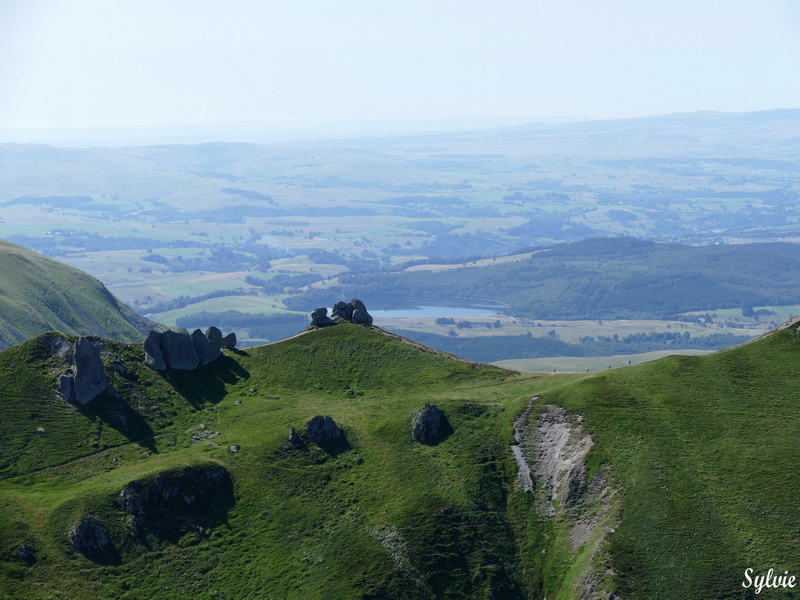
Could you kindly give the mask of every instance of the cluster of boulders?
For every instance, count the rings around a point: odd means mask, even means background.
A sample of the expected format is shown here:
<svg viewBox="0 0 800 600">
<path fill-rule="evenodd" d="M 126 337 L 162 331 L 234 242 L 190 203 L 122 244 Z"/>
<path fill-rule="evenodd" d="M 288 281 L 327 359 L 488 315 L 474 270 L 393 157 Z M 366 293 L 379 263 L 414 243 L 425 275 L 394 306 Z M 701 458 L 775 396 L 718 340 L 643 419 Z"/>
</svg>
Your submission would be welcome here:
<svg viewBox="0 0 800 600">
<path fill-rule="evenodd" d="M 58 347 L 56 351 L 69 366 L 66 372 L 61 374 L 58 381 L 58 392 L 63 400 L 84 405 L 111 388 L 108 378 L 105 373 L 99 345 L 89 339 L 81 337 L 73 344 L 65 338 L 60 338 L 57 343 Z"/>
<path fill-rule="evenodd" d="M 327 308 L 317 308 L 311 314 L 311 325 L 315 327 L 323 327 L 335 325 L 342 321 L 371 326 L 373 322 L 373 318 L 368 312 L 363 302 L 357 299 L 352 299 L 349 304 L 342 301 L 337 302 L 334 306 L 330 317 L 328 317 L 328 312 Z"/>
<path fill-rule="evenodd" d="M 150 331 L 144 343 L 145 357 L 146 364 L 155 370 L 160 371 L 170 369 L 190 371 L 213 362 L 221 355 L 221 349 L 235 349 L 237 342 L 235 332 L 224 336 L 217 327 L 209 327 L 204 334 L 199 328 L 190 334 L 184 330 Z"/>
</svg>

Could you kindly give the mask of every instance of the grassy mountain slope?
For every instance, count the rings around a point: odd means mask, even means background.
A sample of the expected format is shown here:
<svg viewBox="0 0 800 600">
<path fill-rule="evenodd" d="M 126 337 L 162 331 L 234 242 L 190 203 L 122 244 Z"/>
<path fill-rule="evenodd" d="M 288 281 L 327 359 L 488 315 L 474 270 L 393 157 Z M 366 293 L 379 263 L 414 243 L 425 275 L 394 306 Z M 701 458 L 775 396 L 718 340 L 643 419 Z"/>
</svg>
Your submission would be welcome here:
<svg viewBox="0 0 800 600">
<path fill-rule="evenodd" d="M 143 365 L 140 346 L 103 341 L 106 371 L 119 397 L 107 393 L 80 410 L 54 398 L 54 333 L 25 342 L 0 355 L 0 598 L 487 598 L 572 598 L 586 581 L 581 574 L 586 566 L 602 581 L 588 586 L 595 595 L 615 588 L 623 598 L 751 598 L 741 584 L 744 569 L 791 569 L 799 550 L 795 528 L 800 515 L 791 478 L 798 462 L 796 410 L 800 400 L 791 366 L 800 360 L 800 340 L 794 326 L 745 346 L 705 357 L 676 357 L 593 376 L 525 376 L 432 353 L 374 329 L 341 324 L 263 347 L 231 352 L 197 372 L 157 374 Z M 572 493 L 577 504 L 590 508 L 592 475 L 601 474 L 618 492 L 606 519 L 617 530 L 604 539 L 596 532 L 574 552 L 567 539 L 576 519 L 568 511 L 547 517 L 532 494 L 517 489 L 515 464 L 509 450 L 515 418 L 528 406 L 529 428 L 535 428 L 549 405 L 564 406 L 568 419 L 581 424 L 595 441 L 585 463 L 586 484 Z M 191 465 L 222 464 L 233 478 L 235 505 L 202 532 L 188 531 L 172 539 L 130 537 L 125 514 L 114 503 L 125 484 Z M 103 521 L 118 554 L 106 563 L 93 562 L 68 548 L 66 531 L 85 514 Z M 285 447 L 290 425 L 301 431 L 306 420 L 317 414 L 331 415 L 344 430 L 347 442 L 299 451 Z M 412 414 L 428 401 L 442 407 L 454 431 L 438 445 L 422 446 L 410 437 Z M 36 562 L 29 566 L 10 556 L 23 543 L 36 549 Z"/>
<path fill-rule="evenodd" d="M 624 598 L 750 598 L 754 590 L 741 587 L 747 567 L 762 575 L 771 568 L 780 573 L 795 568 L 800 546 L 796 531 L 798 517 L 797 490 L 792 474 L 800 463 L 800 423 L 796 417 L 800 398 L 793 366 L 800 358 L 800 337 L 796 325 L 761 340 L 707 356 L 675 356 L 648 364 L 609 372 L 543 395 L 542 403 L 555 403 L 585 417 L 585 426 L 595 434 L 596 443 L 588 462 L 590 470 L 610 464 L 624 492 L 619 524 L 609 543 L 611 565 L 619 576 L 618 589 Z M 569 591 L 561 587 L 563 572 L 548 582 L 547 597 L 570 598 Z M 791 597 L 771 591 L 769 597 Z M 548 548 L 557 554 L 562 548 Z"/>
<path fill-rule="evenodd" d="M 131 347 L 107 341 L 105 358 L 124 366 L 125 376 L 108 369 L 120 399 L 102 396 L 80 411 L 55 399 L 50 382 L 49 335 L 0 353 L 0 384 L 4 390 L 13 378 L 10 365 L 28 364 L 22 385 L 37 385 L 34 403 L 20 394 L 2 394 L 3 438 L 12 441 L 1 449 L 5 477 L 0 487 L 2 557 L 24 542 L 36 547 L 41 560 L 30 569 L 2 561 L 2 597 L 76 597 L 183 598 L 187 596 L 232 598 L 483 597 L 492 589 L 520 598 L 526 586 L 518 566 L 513 523 L 506 504 L 510 471 L 506 442 L 513 405 L 497 386 L 508 381 L 517 394 L 512 373 L 426 352 L 399 340 L 356 326 L 341 325 L 270 345 L 227 355 L 208 368 L 191 373 L 171 372 L 168 380 L 144 367 Z M 146 546 L 133 542 L 112 502 L 125 483 L 163 470 L 210 462 L 223 463 L 232 473 L 237 501 L 225 520 L 201 536 L 188 532 L 176 544 L 149 537 Z M 66 547 L 66 531 L 84 513 L 101 518 L 120 552 L 121 563 L 98 567 Z M 284 449 L 290 425 L 301 431 L 305 422 L 317 413 L 331 415 L 343 427 L 348 442 L 324 449 L 310 443 L 308 453 Z M 438 446 L 423 446 L 410 438 L 411 416 L 428 401 L 443 407 L 456 432 Z M 191 435 L 213 435 L 192 443 Z M 228 447 L 241 446 L 235 455 Z"/>
<path fill-rule="evenodd" d="M 98 280 L 76 269 L 14 244 L 0 240 L 0 348 L 5 348 L 48 331 L 55 330 L 74 335 L 97 335 L 129 342 L 140 340 L 154 325 L 117 300 Z"/>
</svg>

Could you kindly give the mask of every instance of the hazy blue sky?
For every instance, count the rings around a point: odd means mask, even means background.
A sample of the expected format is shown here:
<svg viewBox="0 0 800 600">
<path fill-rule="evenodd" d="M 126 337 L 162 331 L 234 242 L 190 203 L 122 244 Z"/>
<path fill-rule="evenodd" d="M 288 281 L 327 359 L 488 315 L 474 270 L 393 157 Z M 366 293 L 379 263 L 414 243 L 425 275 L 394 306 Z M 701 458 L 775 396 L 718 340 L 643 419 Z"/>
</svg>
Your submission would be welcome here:
<svg viewBox="0 0 800 600">
<path fill-rule="evenodd" d="M 434 119 L 460 117 L 625 117 L 699 110 L 741 111 L 800 106 L 800 3 L 795 0 L 457 0 L 282 0 L 0 0 L 0 127 L 79 127 L 251 122 L 278 123 L 324 119 Z"/>
</svg>

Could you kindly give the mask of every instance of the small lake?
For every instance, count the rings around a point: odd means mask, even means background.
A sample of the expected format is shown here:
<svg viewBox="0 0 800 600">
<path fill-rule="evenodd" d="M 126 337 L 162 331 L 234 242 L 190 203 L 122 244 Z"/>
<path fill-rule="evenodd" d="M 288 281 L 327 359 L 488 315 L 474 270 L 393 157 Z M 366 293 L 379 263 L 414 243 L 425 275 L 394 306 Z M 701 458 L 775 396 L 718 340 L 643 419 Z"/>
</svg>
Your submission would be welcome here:
<svg viewBox="0 0 800 600">
<path fill-rule="evenodd" d="M 428 299 L 417 302 L 411 302 L 406 306 L 401 306 L 384 309 L 373 309 L 368 307 L 369 312 L 375 319 L 403 318 L 478 317 L 493 316 L 506 310 L 508 306 L 495 302 L 477 300 L 473 301 L 462 299 L 432 300 Z"/>
</svg>

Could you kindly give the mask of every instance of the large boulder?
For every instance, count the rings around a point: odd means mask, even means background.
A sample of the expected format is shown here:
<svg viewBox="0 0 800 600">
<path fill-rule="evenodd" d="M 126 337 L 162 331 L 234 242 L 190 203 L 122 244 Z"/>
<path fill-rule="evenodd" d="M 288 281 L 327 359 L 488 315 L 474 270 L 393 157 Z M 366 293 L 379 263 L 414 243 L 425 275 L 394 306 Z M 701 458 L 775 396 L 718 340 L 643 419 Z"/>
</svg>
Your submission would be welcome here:
<svg viewBox="0 0 800 600">
<path fill-rule="evenodd" d="M 237 338 L 235 333 L 232 332 L 222 337 L 221 344 L 222 348 L 230 350 L 234 350 L 237 345 Z"/>
<path fill-rule="evenodd" d="M 317 327 L 324 327 L 334 325 L 337 323 L 326 315 L 328 314 L 327 308 L 322 307 L 314 310 L 311 314 L 311 325 Z"/>
<path fill-rule="evenodd" d="M 161 346 L 167 366 L 172 369 L 190 371 L 195 369 L 200 365 L 200 360 L 194 342 L 186 330 L 180 331 L 166 330 L 161 335 Z"/>
<path fill-rule="evenodd" d="M 217 357 L 221 355 L 221 351 L 222 345 L 223 335 L 220 330 L 216 327 L 211 326 L 206 330 L 205 335 L 208 339 L 211 345 L 211 349 L 213 353 L 215 353 Z"/>
<path fill-rule="evenodd" d="M 369 326 L 371 326 L 373 322 L 373 317 L 367 313 L 368 312 L 357 309 L 353 312 L 353 323 Z"/>
<path fill-rule="evenodd" d="M 148 531 L 160 537 L 174 538 L 189 530 L 200 531 L 211 522 L 224 514 L 233 504 L 233 485 L 229 472 L 220 465 L 214 464 L 200 467 L 188 466 L 180 470 L 163 473 L 149 481 L 136 480 L 129 483 L 120 491 L 117 506 L 132 516 L 129 525 L 132 533 L 137 537 Z"/>
<path fill-rule="evenodd" d="M 444 413 L 438 406 L 430 404 L 425 404 L 414 416 L 412 426 L 412 437 L 423 444 L 434 444 L 445 438 L 452 430 L 452 429 Z"/>
<path fill-rule="evenodd" d="M 357 299 L 352 299 L 350 303 L 352 310 L 352 314 L 351 318 L 354 323 L 371 326 L 373 322 L 373 318 L 368 312 L 363 302 Z"/>
<path fill-rule="evenodd" d="M 107 533 L 99 521 L 92 517 L 85 517 L 78 522 L 68 533 L 68 540 L 73 549 L 90 559 L 96 561 L 106 558 L 116 552 L 116 549 Z"/>
<path fill-rule="evenodd" d="M 79 338 L 75 345 L 74 356 L 74 375 L 71 385 L 71 399 L 80 404 L 86 404 L 108 389 L 109 383 L 105 373 L 99 347 L 86 338 Z M 61 386 L 64 382 L 62 376 Z"/>
<path fill-rule="evenodd" d="M 334 305 L 331 317 L 335 320 L 352 320 L 353 314 L 353 307 L 349 304 L 342 301 L 339 301 Z"/>
<path fill-rule="evenodd" d="M 197 329 L 192 332 L 191 337 L 195 347 L 199 360 L 200 366 L 204 366 L 212 362 L 218 358 L 221 352 L 218 348 L 215 354 L 211 341 L 200 329 Z"/>
<path fill-rule="evenodd" d="M 332 441 L 343 437 L 343 432 L 336 424 L 332 417 L 318 415 L 309 420 L 306 424 L 306 437 L 311 441 L 318 444 Z"/>
<path fill-rule="evenodd" d="M 145 359 L 145 363 L 154 370 L 161 371 L 166 370 L 167 366 L 161 346 L 161 333 L 152 329 L 144 341 Z"/>
</svg>

